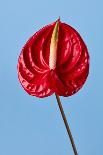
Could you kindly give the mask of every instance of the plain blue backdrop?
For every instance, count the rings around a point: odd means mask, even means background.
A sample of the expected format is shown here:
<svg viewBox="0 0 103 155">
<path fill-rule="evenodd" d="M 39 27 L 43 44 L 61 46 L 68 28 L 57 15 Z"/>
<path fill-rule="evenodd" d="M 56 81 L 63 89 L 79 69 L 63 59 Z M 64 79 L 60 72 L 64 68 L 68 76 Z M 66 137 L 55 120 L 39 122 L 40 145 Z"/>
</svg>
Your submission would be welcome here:
<svg viewBox="0 0 103 155">
<path fill-rule="evenodd" d="M 66 130 L 59 111 L 56 100 L 54 95 L 47 98 L 40 99 L 35 97 L 30 96 L 24 91 L 19 83 L 17 76 L 17 63 L 18 57 L 23 46 L 30 36 L 38 30 L 44 26 L 55 21 L 60 16 L 62 21 L 69 24 L 77 30 L 83 38 L 86 43 L 89 50 L 90 58 L 90 73 L 85 85 L 76 95 L 67 98 L 61 97 L 62 102 L 66 116 L 71 128 L 72 132 L 77 148 L 79 155 L 103 155 L 103 98 L 102 94 L 103 86 L 102 82 L 103 80 L 103 10 L 103 4 L 102 0 L 70 0 L 51 0 L 53 1 L 45 0 L 36 0 L 0 0 L 0 155 L 74 155 L 67 135 Z"/>
</svg>

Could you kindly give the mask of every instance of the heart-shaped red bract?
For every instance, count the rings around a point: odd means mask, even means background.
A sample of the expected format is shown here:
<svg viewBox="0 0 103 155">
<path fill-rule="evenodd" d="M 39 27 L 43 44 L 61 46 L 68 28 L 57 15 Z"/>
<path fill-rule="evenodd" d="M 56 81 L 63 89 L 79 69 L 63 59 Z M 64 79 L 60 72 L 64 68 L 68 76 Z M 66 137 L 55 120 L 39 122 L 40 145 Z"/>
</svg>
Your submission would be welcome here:
<svg viewBox="0 0 103 155">
<path fill-rule="evenodd" d="M 56 22 L 53 23 L 44 27 L 34 34 L 27 42 L 23 48 L 19 57 L 18 62 L 18 76 L 21 84 L 27 93 L 34 96 L 40 97 L 40 98 L 52 95 L 54 92 L 60 96 L 70 96 L 77 92 L 83 85 L 85 82 L 89 72 L 89 56 L 87 48 L 85 44 L 80 36 L 77 31 L 70 26 L 66 24 L 59 21 L 59 25 L 58 38 L 57 48 L 56 53 L 57 51 L 56 65 L 55 69 L 50 69 L 49 63 L 50 49 L 51 38 Z"/>
</svg>

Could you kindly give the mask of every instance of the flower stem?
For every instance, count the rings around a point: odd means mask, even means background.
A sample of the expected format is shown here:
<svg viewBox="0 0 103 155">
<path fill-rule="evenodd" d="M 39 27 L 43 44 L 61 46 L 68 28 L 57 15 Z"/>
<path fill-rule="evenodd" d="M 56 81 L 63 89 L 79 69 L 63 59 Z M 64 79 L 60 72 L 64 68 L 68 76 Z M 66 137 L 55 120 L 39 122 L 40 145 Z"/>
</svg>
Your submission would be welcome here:
<svg viewBox="0 0 103 155">
<path fill-rule="evenodd" d="M 71 144 L 74 152 L 74 155 L 78 155 L 74 141 L 71 133 L 70 128 L 69 126 L 64 112 L 61 101 L 60 102 L 60 97 L 56 94 L 55 93 L 57 101 L 61 114 L 66 128 L 68 135 L 70 139 Z"/>
</svg>

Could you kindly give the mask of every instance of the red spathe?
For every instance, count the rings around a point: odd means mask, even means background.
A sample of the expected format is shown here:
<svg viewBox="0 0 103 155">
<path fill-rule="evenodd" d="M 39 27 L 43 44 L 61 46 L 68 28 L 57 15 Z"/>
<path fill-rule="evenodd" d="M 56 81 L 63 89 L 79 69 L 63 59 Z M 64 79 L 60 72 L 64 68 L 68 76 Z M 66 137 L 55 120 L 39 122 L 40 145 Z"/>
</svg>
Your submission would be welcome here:
<svg viewBox="0 0 103 155">
<path fill-rule="evenodd" d="M 27 93 L 34 96 L 40 97 L 40 98 L 52 95 L 54 92 L 60 96 L 70 96 L 77 92 L 83 85 L 85 82 L 89 72 L 89 56 L 87 48 L 85 44 L 80 36 L 76 30 L 75 30 L 70 26 L 66 24 L 59 21 L 58 41 L 57 48 L 56 68 L 51 70 L 50 69 L 49 65 L 50 45 L 52 33 L 55 25 L 55 21 L 53 24 L 48 25 L 44 27 L 32 36 L 25 45 L 22 50 L 18 60 L 18 76 L 21 84 Z"/>
</svg>

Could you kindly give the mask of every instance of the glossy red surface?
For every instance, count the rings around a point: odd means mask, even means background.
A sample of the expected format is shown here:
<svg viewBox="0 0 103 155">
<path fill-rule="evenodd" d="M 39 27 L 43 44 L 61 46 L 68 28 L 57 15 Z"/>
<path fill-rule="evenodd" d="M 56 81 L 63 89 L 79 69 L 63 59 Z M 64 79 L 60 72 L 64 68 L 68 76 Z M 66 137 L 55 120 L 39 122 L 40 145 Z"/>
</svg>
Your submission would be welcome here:
<svg viewBox="0 0 103 155">
<path fill-rule="evenodd" d="M 54 23 L 46 26 L 33 35 L 28 41 L 23 48 L 19 57 L 18 62 L 18 76 L 21 84 L 25 90 L 25 91 L 31 95 L 39 97 L 45 97 L 51 95 L 55 92 L 56 93 L 60 96 L 70 96 L 77 92 L 83 85 L 85 82 L 88 75 L 89 69 L 89 57 L 87 48 L 85 44 L 80 36 L 76 30 L 75 30 L 70 26 L 64 23 L 60 22 L 59 23 L 58 42 L 57 47 L 57 51 L 56 68 L 51 70 L 50 69 L 49 65 L 50 45 L 51 38 L 52 34 L 55 24 L 55 21 Z"/>
</svg>

